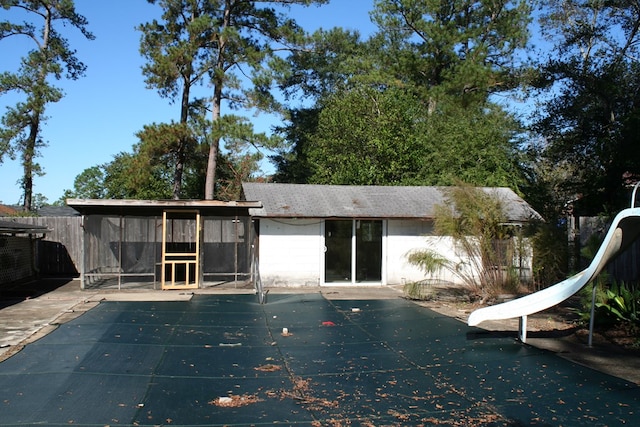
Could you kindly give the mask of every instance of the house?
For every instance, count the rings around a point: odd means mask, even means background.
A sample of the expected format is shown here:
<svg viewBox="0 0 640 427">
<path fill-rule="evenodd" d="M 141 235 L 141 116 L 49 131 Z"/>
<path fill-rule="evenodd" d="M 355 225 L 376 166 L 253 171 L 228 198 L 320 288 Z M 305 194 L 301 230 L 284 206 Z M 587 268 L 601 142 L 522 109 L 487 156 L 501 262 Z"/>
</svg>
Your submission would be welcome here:
<svg viewBox="0 0 640 427">
<path fill-rule="evenodd" d="M 0 216 L 3 217 L 13 216 L 19 214 L 20 212 L 19 208 L 11 206 L 0 204 Z"/>
<path fill-rule="evenodd" d="M 38 209 L 33 216 L 20 216 L 0 217 L 0 221 L 5 220 L 29 226 L 48 228 L 46 235 L 36 240 L 36 249 L 37 257 L 35 261 L 37 270 L 40 276 L 73 277 L 78 277 L 78 270 L 76 266 L 82 255 L 80 240 L 82 229 L 80 214 L 72 208 L 65 206 L 45 206 Z M 3 212 L 0 208 L 0 216 Z"/>
<path fill-rule="evenodd" d="M 249 209 L 256 226 L 260 273 L 264 286 L 311 286 L 345 284 L 366 284 L 383 285 L 398 284 L 425 279 L 425 273 L 407 262 L 406 255 L 414 249 L 429 248 L 449 258 L 459 256 L 453 241 L 445 236 L 434 236 L 434 207 L 445 202 L 444 187 L 396 186 L 356 186 L 259 183 L 243 183 L 244 199 L 261 201 L 262 207 Z M 519 225 L 540 217 L 528 204 L 508 188 L 483 188 L 501 200 L 510 224 Z M 531 254 L 521 254 L 521 277 L 531 276 Z M 458 283 L 459 279 L 447 272 L 439 272 L 435 280 Z"/>
<path fill-rule="evenodd" d="M 24 224 L 8 220 L 0 220 L 0 285 L 8 284 L 32 279 L 37 276 L 38 270 L 37 266 L 38 254 L 37 242 L 45 236 L 48 231 L 47 227 L 34 225 Z"/>
</svg>

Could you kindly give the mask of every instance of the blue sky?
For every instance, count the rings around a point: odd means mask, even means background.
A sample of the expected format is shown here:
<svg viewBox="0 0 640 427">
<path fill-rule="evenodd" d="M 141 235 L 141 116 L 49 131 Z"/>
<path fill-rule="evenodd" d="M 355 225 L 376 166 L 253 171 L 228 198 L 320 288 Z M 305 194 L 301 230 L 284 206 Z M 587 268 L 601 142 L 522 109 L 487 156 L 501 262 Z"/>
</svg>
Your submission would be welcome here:
<svg viewBox="0 0 640 427">
<path fill-rule="evenodd" d="M 144 60 L 138 52 L 140 33 L 133 28 L 158 16 L 161 12 L 158 7 L 148 4 L 146 0 L 75 0 L 76 10 L 89 20 L 89 29 L 97 38 L 93 41 L 87 41 L 74 29 L 66 27 L 60 29 L 69 40 L 79 59 L 88 66 L 86 76 L 76 81 L 61 80 L 55 84 L 64 90 L 65 97 L 57 104 L 50 104 L 46 113 L 49 118 L 41 134 L 48 145 L 37 160 L 44 169 L 45 176 L 35 178 L 34 193 L 43 194 L 51 204 L 61 197 L 65 189 L 71 189 L 76 176 L 89 167 L 109 162 L 117 152 L 128 151 L 137 141 L 135 134 L 146 124 L 166 122 L 178 119 L 179 106 L 170 104 L 153 90 L 146 89 L 141 71 Z M 308 31 L 323 28 L 340 27 L 359 30 L 364 38 L 376 29 L 370 21 L 369 13 L 373 6 L 373 0 L 332 0 L 327 6 L 305 8 L 291 7 L 291 15 Z M 18 204 L 22 195 L 18 182 L 22 175 L 20 163 L 5 157 L 0 166 L 0 204 Z M 27 41 L 11 37 L 0 42 L 2 57 L 0 72 L 15 68 L 29 47 Z M 268 131 L 276 123 L 271 116 L 250 117 L 259 131 Z M 16 100 L 10 96 L 3 96 L 0 100 L 0 115 L 4 115 L 6 107 Z M 6 10 L 0 10 L 0 20 L 11 18 Z"/>
</svg>

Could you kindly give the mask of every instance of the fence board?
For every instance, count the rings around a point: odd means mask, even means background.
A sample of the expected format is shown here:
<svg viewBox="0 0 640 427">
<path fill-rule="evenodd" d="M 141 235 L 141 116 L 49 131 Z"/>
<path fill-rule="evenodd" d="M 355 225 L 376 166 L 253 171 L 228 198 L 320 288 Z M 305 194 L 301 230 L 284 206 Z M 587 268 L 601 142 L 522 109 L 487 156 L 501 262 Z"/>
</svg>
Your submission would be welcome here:
<svg viewBox="0 0 640 427">
<path fill-rule="evenodd" d="M 612 279 L 618 282 L 636 283 L 640 282 L 640 241 L 635 241 L 632 245 L 610 262 L 606 269 Z M 580 217 L 578 222 L 579 226 L 580 248 L 585 247 L 590 237 L 594 235 L 598 237 L 601 241 L 608 230 L 611 223 L 601 217 Z M 582 264 L 586 267 L 586 264 L 591 260 L 583 260 Z"/>
</svg>

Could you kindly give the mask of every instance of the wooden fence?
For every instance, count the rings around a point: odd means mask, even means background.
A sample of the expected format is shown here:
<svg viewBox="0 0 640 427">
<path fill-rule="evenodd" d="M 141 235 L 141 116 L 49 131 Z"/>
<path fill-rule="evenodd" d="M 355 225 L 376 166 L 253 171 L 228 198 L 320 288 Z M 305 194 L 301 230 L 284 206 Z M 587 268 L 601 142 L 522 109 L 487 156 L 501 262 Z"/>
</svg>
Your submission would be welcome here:
<svg viewBox="0 0 640 427">
<path fill-rule="evenodd" d="M 628 248 L 609 263 L 606 270 L 609 273 L 610 277 L 618 282 L 636 283 L 640 283 L 640 240 L 637 240 Z M 576 233 L 579 237 L 577 242 L 579 245 L 576 252 L 587 246 L 594 245 L 591 249 L 596 250 L 609 228 L 611 222 L 601 217 L 579 217 L 577 222 L 578 228 Z M 589 261 L 582 256 L 578 270 L 585 268 Z M 590 239 L 594 239 L 594 242 L 589 242 Z"/>
</svg>

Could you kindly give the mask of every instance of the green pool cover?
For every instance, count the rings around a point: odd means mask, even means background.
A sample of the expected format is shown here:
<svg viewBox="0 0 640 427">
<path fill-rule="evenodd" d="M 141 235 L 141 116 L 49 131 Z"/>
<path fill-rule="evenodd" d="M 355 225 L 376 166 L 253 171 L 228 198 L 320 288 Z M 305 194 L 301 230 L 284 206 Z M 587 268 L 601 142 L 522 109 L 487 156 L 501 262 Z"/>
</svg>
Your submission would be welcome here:
<svg viewBox="0 0 640 427">
<path fill-rule="evenodd" d="M 267 305 L 260 305 L 254 295 L 197 295 L 189 302 L 105 302 L 29 346 L 0 364 L 0 425 L 146 425 L 189 426 L 206 425 L 399 426 L 412 425 L 495 426 L 587 426 L 640 425 L 640 389 L 634 384 L 583 367 L 503 336 L 492 335 L 404 300 L 328 301 L 319 294 L 270 295 Z"/>
</svg>

